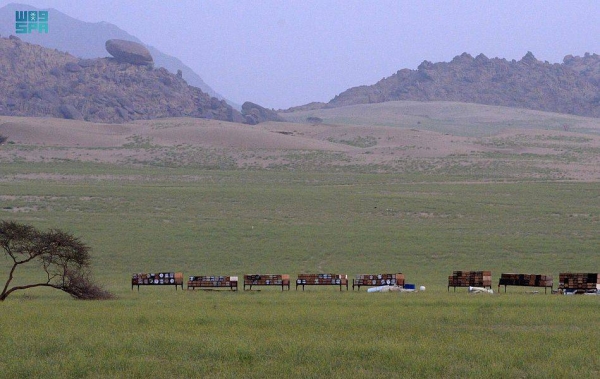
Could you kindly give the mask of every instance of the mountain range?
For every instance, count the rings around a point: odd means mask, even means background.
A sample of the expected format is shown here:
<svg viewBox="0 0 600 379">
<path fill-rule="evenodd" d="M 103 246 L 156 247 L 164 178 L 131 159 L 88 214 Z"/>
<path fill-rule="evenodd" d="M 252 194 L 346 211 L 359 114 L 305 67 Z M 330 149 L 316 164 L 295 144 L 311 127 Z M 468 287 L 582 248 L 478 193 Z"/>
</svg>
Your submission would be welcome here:
<svg viewBox="0 0 600 379">
<path fill-rule="evenodd" d="M 416 101 L 449 101 L 521 108 L 591 117 L 600 117 L 600 55 L 587 53 L 583 56 L 566 55 L 562 62 L 553 64 L 536 59 L 529 51 L 521 60 L 509 60 L 501 58 L 489 58 L 482 54 L 475 56 L 465 53 L 457 56 L 449 62 L 422 62 L 416 70 L 402 69 L 372 85 L 364 85 L 348 89 L 326 103 L 315 102 L 281 111 L 292 112 L 403 100 Z M 5 44 L 5 49 L 22 53 L 19 49 L 32 50 L 23 41 L 70 53 L 72 58 L 37 62 L 35 57 L 26 62 L 18 62 L 7 56 L 1 57 L 5 75 L 21 76 L 25 82 L 12 84 L 18 87 L 7 87 L 13 79 L 1 81 L 4 114 L 19 115 L 43 115 L 42 109 L 50 106 L 52 115 L 66 116 L 56 107 L 70 105 L 79 110 L 84 119 L 108 122 L 122 122 L 130 119 L 182 115 L 223 119 L 240 119 L 239 112 L 223 111 L 217 100 L 226 100 L 211 88 L 195 73 L 178 59 L 163 53 L 151 46 L 146 46 L 153 58 L 155 67 L 164 68 L 172 75 L 168 80 L 144 73 L 138 69 L 130 69 L 141 76 L 151 92 L 164 84 L 185 81 L 184 92 L 188 96 L 187 84 L 198 88 L 209 98 L 216 98 L 209 107 L 206 99 L 193 107 L 181 106 L 182 96 L 172 91 L 160 91 L 167 104 L 169 96 L 175 95 L 175 101 L 167 109 L 154 112 L 144 103 L 145 113 L 108 111 L 85 115 L 82 101 L 71 98 L 54 100 L 38 109 L 26 102 L 29 95 L 43 93 L 47 100 L 54 94 L 76 95 L 70 91 L 57 92 L 55 88 L 43 88 L 46 92 L 32 91 L 33 85 L 69 87 L 60 81 L 74 73 L 65 68 L 66 63 L 78 64 L 75 58 L 94 59 L 107 56 L 104 43 L 112 38 L 142 43 L 139 39 L 107 22 L 90 23 L 77 20 L 54 9 L 49 9 L 51 20 L 51 33 L 19 34 L 19 41 L 10 46 Z M 122 85 L 121 79 L 115 81 L 113 61 L 105 58 L 100 65 L 93 65 L 96 75 L 109 81 L 102 82 L 88 75 L 88 67 L 76 76 L 82 89 L 86 80 L 96 81 L 93 85 L 103 90 Z M 282 121 L 276 113 L 249 102 L 242 106 L 229 102 L 234 108 L 242 111 L 244 122 L 252 124 L 269 120 Z M 5 37 L 15 33 L 15 11 L 37 9 L 25 4 L 10 4 L 0 9 L 0 36 Z M 33 82 L 33 77 L 23 72 L 30 66 L 41 72 L 62 73 L 55 79 Z M 205 95 L 192 94 L 190 99 L 184 101 L 189 105 Z M 142 98 L 146 99 L 145 88 L 141 87 Z M 105 107 L 109 102 L 101 102 L 96 106 Z M 122 96 L 128 89 L 118 89 Z M 44 52 L 46 58 L 54 55 Z M 152 80 L 163 80 L 160 84 Z"/>
<path fill-rule="evenodd" d="M 538 61 L 532 53 L 528 52 L 521 60 L 491 59 L 482 54 L 474 57 L 467 53 L 456 56 L 452 61 L 434 63 L 427 61 L 422 62 L 416 70 L 403 69 L 373 85 L 363 85 L 346 90 L 327 103 L 313 103 L 298 107 L 290 108 L 289 111 L 329 108 L 360 104 L 378 103 L 401 100 L 424 101 L 450 101 L 522 108 L 592 117 L 600 117 L 600 55 L 586 53 L 583 57 L 567 55 L 561 64 Z"/>
</svg>

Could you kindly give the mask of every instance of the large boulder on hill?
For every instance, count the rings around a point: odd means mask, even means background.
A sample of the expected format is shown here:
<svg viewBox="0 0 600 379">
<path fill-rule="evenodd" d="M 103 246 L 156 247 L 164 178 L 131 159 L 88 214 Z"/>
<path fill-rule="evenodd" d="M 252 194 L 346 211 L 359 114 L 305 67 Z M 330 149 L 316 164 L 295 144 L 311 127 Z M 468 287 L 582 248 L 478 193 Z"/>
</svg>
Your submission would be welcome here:
<svg viewBox="0 0 600 379">
<path fill-rule="evenodd" d="M 113 39 L 106 41 L 105 46 L 107 51 L 116 59 L 121 62 L 124 62 L 136 65 L 147 65 L 153 63 L 153 59 L 149 51 L 142 45 L 135 42 L 117 39 Z"/>
<path fill-rule="evenodd" d="M 250 102 L 245 102 L 242 106 L 242 114 L 245 118 L 245 122 L 252 125 L 267 121 L 274 121 L 281 122 L 286 121 L 281 117 L 280 117 L 276 111 L 265 108 L 257 104 Z"/>
</svg>

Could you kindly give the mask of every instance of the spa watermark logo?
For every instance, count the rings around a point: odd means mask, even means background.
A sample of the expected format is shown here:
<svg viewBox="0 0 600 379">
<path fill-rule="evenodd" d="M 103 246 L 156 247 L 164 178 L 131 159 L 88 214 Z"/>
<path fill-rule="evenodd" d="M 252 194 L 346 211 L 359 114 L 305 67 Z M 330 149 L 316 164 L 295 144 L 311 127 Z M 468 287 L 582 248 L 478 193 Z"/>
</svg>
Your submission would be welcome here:
<svg viewBox="0 0 600 379">
<path fill-rule="evenodd" d="M 42 33 L 48 33 L 48 25 L 49 15 L 48 11 L 15 11 L 15 28 L 17 34 L 26 34 L 35 32 Z"/>
</svg>

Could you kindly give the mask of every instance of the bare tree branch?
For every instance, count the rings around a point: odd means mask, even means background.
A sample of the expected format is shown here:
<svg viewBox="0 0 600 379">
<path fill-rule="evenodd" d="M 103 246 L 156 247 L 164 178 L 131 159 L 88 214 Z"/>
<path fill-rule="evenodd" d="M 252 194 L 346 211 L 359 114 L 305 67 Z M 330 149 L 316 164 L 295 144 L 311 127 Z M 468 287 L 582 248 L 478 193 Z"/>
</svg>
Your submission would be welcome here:
<svg viewBox="0 0 600 379">
<path fill-rule="evenodd" d="M 5 300 L 8 295 L 17 290 L 21 290 L 38 287 L 49 287 L 57 289 L 62 289 L 62 288 L 54 286 L 54 285 L 47 283 L 37 283 L 35 284 L 19 286 L 12 287 L 11 289 L 7 291 L 2 293 L 0 296 L 0 301 L 1 301 Z"/>
</svg>

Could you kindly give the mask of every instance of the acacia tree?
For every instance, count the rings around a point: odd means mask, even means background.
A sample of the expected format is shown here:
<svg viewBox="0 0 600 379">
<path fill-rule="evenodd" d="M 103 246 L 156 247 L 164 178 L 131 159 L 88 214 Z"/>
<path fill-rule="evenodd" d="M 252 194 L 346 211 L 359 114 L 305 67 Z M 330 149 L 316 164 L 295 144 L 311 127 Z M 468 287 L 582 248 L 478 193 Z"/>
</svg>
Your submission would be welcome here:
<svg viewBox="0 0 600 379">
<path fill-rule="evenodd" d="M 4 250 L 5 254 L 12 262 L 7 280 L 0 294 L 0 301 L 4 301 L 14 291 L 37 287 L 49 287 L 65 291 L 75 298 L 80 299 L 104 299 L 111 298 L 112 294 L 95 284 L 91 278 L 89 247 L 70 234 L 62 231 L 53 229 L 45 232 L 39 231 L 32 226 L 11 221 L 0 221 L 0 247 Z M 32 283 L 20 285 L 15 285 L 11 287 L 17 267 L 35 264 L 40 266 L 44 273 L 41 279 Z"/>
</svg>

